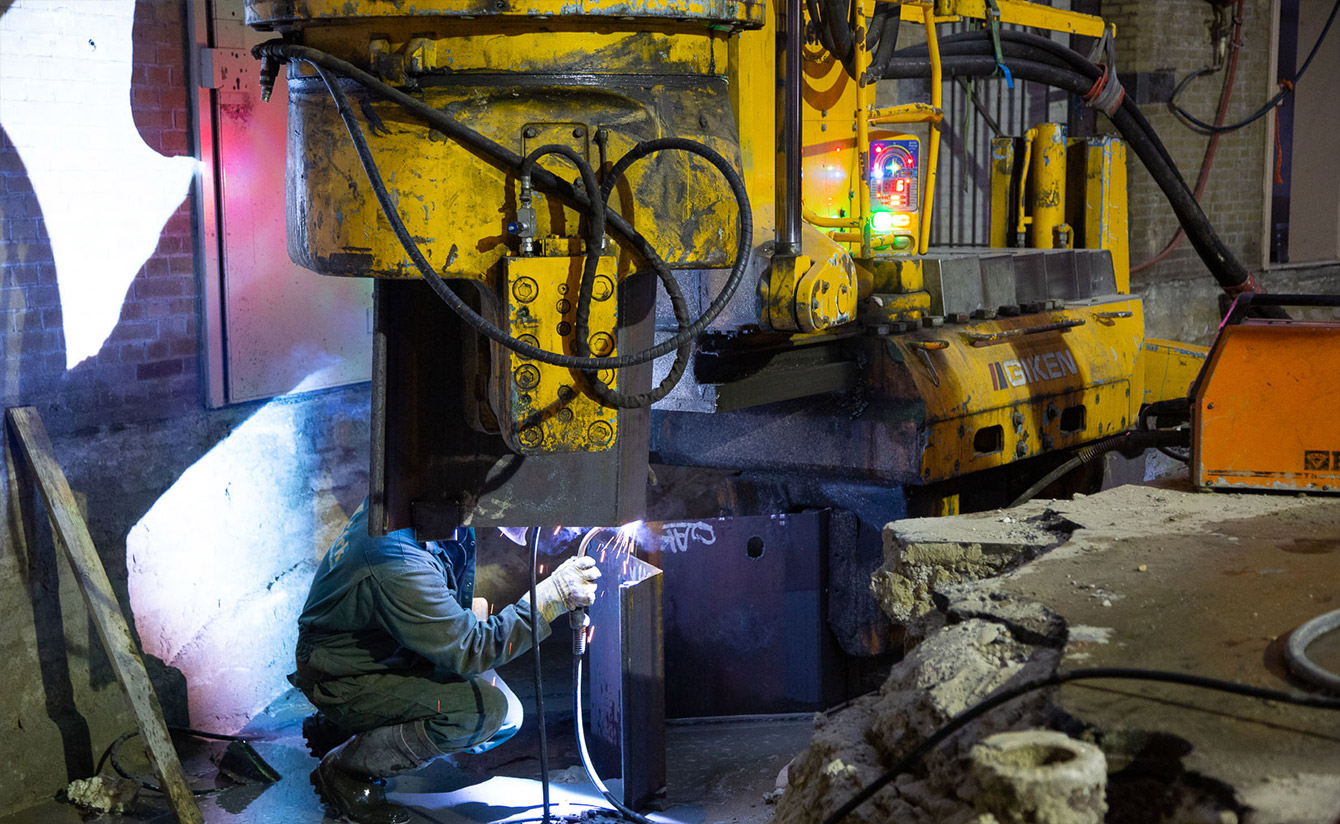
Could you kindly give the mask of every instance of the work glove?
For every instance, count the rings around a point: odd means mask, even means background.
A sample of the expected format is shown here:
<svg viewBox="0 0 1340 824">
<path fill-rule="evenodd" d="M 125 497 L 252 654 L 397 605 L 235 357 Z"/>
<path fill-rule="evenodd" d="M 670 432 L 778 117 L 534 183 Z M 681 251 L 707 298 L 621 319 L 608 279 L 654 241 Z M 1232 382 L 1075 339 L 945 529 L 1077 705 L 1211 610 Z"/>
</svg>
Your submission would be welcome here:
<svg viewBox="0 0 1340 824">
<path fill-rule="evenodd" d="M 536 587 L 537 610 L 547 623 L 574 609 L 589 606 L 595 601 L 597 582 L 601 574 L 594 559 L 588 556 L 578 556 L 566 561 Z"/>
</svg>

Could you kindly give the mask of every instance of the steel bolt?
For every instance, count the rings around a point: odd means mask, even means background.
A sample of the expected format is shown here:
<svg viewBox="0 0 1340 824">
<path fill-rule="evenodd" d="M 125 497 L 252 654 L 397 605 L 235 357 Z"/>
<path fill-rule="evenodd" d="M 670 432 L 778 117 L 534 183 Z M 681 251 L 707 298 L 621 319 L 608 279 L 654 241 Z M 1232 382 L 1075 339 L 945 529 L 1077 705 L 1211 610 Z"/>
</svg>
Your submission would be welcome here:
<svg viewBox="0 0 1340 824">
<path fill-rule="evenodd" d="M 556 417 L 559 422 L 565 424 L 570 424 L 575 417 L 573 412 L 570 408 L 564 407 L 557 412 Z"/>
<path fill-rule="evenodd" d="M 566 336 L 571 334 L 573 328 L 571 323 L 567 321 L 560 321 L 557 326 L 557 331 L 560 336 Z"/>
<path fill-rule="evenodd" d="M 572 306 L 570 302 L 565 297 L 556 303 L 556 309 L 559 314 L 566 314 L 571 310 Z"/>
<path fill-rule="evenodd" d="M 557 395 L 559 400 L 566 403 L 570 401 L 575 397 L 575 393 L 571 386 L 567 385 L 563 385 L 558 388 Z"/>
<path fill-rule="evenodd" d="M 614 291 L 614 285 L 610 278 L 603 276 L 598 276 L 593 283 L 593 287 L 592 296 L 595 301 L 602 301 L 606 300 L 612 296 Z"/>
<path fill-rule="evenodd" d="M 517 368 L 514 373 L 514 378 L 518 386 L 522 389 L 527 390 L 534 389 L 540 382 L 541 375 L 539 369 L 535 366 L 528 363 Z"/>
<path fill-rule="evenodd" d="M 541 445 L 544 439 L 543 433 L 537 427 L 529 427 L 519 432 L 519 439 L 523 446 L 530 448 L 535 448 Z"/>
<path fill-rule="evenodd" d="M 534 299 L 538 293 L 538 286 L 535 280 L 528 277 L 521 277 L 513 284 L 513 296 L 518 302 L 527 303 Z"/>
<path fill-rule="evenodd" d="M 571 135 L 575 138 L 581 138 L 586 135 L 586 131 L 584 127 L 579 126 L 574 128 Z"/>
<path fill-rule="evenodd" d="M 596 356 L 602 357 L 607 355 L 614 350 L 614 339 L 608 334 L 603 332 L 599 332 L 592 335 L 588 341 L 591 353 Z"/>
<path fill-rule="evenodd" d="M 592 443 L 601 446 L 608 444 L 613 439 L 613 430 L 609 423 L 602 421 L 597 421 L 588 426 L 588 435 Z"/>
<path fill-rule="evenodd" d="M 538 129 L 532 126 L 533 127 L 526 127 L 523 132 L 523 136 L 529 139 L 535 139 L 538 135 Z"/>
</svg>

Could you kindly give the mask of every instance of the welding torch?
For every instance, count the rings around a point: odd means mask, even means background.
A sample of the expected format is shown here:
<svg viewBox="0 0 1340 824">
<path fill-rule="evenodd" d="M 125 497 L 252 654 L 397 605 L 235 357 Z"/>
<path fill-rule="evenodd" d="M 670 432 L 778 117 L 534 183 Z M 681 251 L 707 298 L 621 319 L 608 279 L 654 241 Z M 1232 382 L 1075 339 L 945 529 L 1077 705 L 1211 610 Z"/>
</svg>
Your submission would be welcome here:
<svg viewBox="0 0 1340 824">
<path fill-rule="evenodd" d="M 587 645 L 587 629 L 591 624 L 587 607 L 580 607 L 569 611 L 569 620 L 573 633 L 573 640 L 572 649 L 574 656 L 581 656 L 585 654 Z M 576 557 L 580 558 L 587 554 L 588 547 L 597 533 L 605 527 L 596 527 L 589 530 L 583 537 L 579 544 Z"/>
</svg>

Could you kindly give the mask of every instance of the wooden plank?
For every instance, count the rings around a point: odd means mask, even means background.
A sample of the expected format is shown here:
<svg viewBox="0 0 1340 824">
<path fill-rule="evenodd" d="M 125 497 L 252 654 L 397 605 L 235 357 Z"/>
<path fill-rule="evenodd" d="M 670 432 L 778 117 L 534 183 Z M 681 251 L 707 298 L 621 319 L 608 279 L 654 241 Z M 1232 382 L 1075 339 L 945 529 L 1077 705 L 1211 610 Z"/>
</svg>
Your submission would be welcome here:
<svg viewBox="0 0 1340 824">
<path fill-rule="evenodd" d="M 66 551 L 89 611 L 118 678 L 129 699 L 152 763 L 171 809 L 181 824 L 203 824 L 203 817 L 187 783 L 181 764 L 171 741 L 158 699 L 66 478 L 55 457 L 48 434 L 37 411 L 30 406 L 7 409 L 7 423 L 19 446 L 22 460 L 14 462 L 17 475 L 36 486 L 46 506 L 57 545 Z"/>
</svg>

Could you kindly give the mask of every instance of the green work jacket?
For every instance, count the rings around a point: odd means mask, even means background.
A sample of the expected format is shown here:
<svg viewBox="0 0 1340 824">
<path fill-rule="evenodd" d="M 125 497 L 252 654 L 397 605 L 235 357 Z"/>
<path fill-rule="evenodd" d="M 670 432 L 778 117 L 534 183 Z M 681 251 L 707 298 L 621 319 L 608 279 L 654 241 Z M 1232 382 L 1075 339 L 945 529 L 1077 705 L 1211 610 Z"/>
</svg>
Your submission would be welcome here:
<svg viewBox="0 0 1340 824">
<path fill-rule="evenodd" d="M 533 636 L 526 600 L 507 607 L 481 622 L 469 608 L 473 593 L 475 540 L 473 530 L 459 530 L 456 540 L 421 544 L 413 540 L 413 529 L 402 529 L 381 537 L 369 537 L 366 499 L 319 565 L 298 623 L 297 660 L 327 677 L 338 678 L 373 673 L 427 668 L 467 678 L 501 665 L 530 648 Z M 537 634 L 542 641 L 551 631 L 542 619 Z"/>
</svg>

